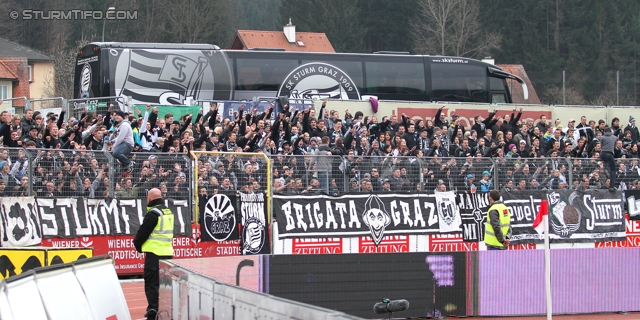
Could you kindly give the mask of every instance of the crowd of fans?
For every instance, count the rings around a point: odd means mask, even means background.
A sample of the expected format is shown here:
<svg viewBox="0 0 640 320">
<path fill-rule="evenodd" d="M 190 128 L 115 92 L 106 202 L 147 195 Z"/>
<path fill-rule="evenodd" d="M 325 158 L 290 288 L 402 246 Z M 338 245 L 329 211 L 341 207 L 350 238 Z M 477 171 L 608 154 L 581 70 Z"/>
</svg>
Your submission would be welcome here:
<svg viewBox="0 0 640 320">
<path fill-rule="evenodd" d="M 0 115 L 0 136 L 5 149 L 0 150 L 0 196 L 25 196 L 30 182 L 34 194 L 43 197 L 79 196 L 100 198 L 109 196 L 109 171 L 113 170 L 115 198 L 139 197 L 148 188 L 159 187 L 166 198 L 189 198 L 190 150 L 259 153 L 267 154 L 272 162 L 272 191 L 287 194 L 365 192 L 402 192 L 444 190 L 465 190 L 483 192 L 493 189 L 510 190 L 640 188 L 638 160 L 639 134 L 633 116 L 624 126 L 617 117 L 609 124 L 580 117 L 578 125 L 573 118 L 565 125 L 558 120 L 553 123 L 543 115 L 536 119 L 522 119 L 522 109 L 500 115 L 491 111 L 486 118 L 477 115 L 470 129 L 463 128 L 456 113 L 447 120 L 440 107 L 433 120 L 416 120 L 405 116 L 365 116 L 360 112 L 329 110 L 324 101 L 318 112 L 309 106 L 291 107 L 286 103 L 276 115 L 272 104 L 263 113 L 252 107 L 242 107 L 229 118 L 223 118 L 214 103 L 205 114 L 185 115 L 176 120 L 170 112 L 160 117 L 157 109 L 150 106 L 136 113 L 123 114 L 111 105 L 106 113 L 85 112 L 77 119 L 71 116 L 66 122 L 64 114 L 43 114 L 29 110 L 21 117 L 4 111 Z M 199 154 L 197 189 L 201 197 L 219 193 L 262 191 L 266 189 L 266 164 L 262 156 L 243 156 L 235 154 Z M 105 153 L 112 152 L 117 123 L 113 120 L 122 114 L 127 118 L 133 131 L 134 145 L 130 170 L 119 171 Z M 607 170 L 600 159 L 601 139 L 606 127 L 610 127 L 617 139 L 614 154 L 617 160 L 615 173 Z M 611 174 L 616 176 L 616 186 L 610 183 Z M 32 181 L 27 173 L 32 169 Z"/>
</svg>

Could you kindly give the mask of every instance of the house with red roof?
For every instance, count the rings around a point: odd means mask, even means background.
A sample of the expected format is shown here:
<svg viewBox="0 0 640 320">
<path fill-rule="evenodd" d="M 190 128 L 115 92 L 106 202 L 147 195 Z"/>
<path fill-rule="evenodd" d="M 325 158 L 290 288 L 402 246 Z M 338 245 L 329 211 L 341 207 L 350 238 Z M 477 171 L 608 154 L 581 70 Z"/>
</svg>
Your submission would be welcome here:
<svg viewBox="0 0 640 320">
<path fill-rule="evenodd" d="M 309 32 L 296 32 L 295 25 L 292 24 L 290 19 L 288 24 L 284 26 L 283 31 L 240 30 L 238 30 L 230 49 L 241 50 L 277 49 L 287 51 L 322 52 L 335 53 L 335 50 L 325 33 Z"/>
<path fill-rule="evenodd" d="M 48 97 L 47 93 L 52 91 L 54 71 L 53 62 L 51 58 L 44 54 L 30 48 L 5 39 L 0 38 L 0 99 L 4 100 L 16 97 L 37 98 Z M 7 108 L 24 108 L 25 104 L 24 100 L 5 101 L 0 107 L 3 110 Z"/>
</svg>

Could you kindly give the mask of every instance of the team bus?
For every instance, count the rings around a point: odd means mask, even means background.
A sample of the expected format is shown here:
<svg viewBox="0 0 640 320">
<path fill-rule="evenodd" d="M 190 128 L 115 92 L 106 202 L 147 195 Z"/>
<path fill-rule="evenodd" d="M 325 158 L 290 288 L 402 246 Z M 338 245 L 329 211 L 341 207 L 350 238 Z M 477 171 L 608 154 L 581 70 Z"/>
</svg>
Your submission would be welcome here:
<svg viewBox="0 0 640 320">
<path fill-rule="evenodd" d="M 475 102 L 484 103 L 513 103 L 506 79 L 514 79 L 522 85 L 527 100 L 527 90 L 523 80 L 491 64 L 469 58 L 420 55 L 386 52 L 370 54 L 290 52 L 266 49 L 244 50 L 221 50 L 218 46 L 206 44 L 123 43 L 111 42 L 107 43 L 92 43 L 82 48 L 77 55 L 75 75 L 75 98 L 96 98 L 110 96 L 130 96 L 135 104 L 145 104 L 182 105 L 187 98 L 199 101 L 222 100 L 249 100 L 268 97 L 287 97 L 295 100 L 340 99 L 357 100 L 375 97 L 382 100 Z"/>
</svg>

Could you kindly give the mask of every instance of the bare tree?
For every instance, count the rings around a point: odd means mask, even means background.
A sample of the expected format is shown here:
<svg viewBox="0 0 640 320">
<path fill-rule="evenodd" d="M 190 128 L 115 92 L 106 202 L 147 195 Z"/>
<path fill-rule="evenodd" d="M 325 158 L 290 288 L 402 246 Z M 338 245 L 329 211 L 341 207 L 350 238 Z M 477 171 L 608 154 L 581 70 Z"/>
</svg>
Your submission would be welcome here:
<svg viewBox="0 0 640 320">
<path fill-rule="evenodd" d="M 61 49 L 48 53 L 53 60 L 53 72 L 45 75 L 44 82 L 45 89 L 44 90 L 45 95 L 49 97 L 53 97 L 76 98 L 73 96 L 74 90 L 74 77 L 76 57 L 78 50 L 90 42 L 86 39 L 82 39 L 77 43 L 76 47 Z"/>
<path fill-rule="evenodd" d="M 500 34 L 483 32 L 478 18 L 480 5 L 478 0 L 419 0 L 419 14 L 411 23 L 412 32 L 414 39 L 416 53 L 475 57 L 480 58 L 488 54 L 493 50 L 499 48 L 501 39 Z"/>
<path fill-rule="evenodd" d="M 446 40 L 452 24 L 453 16 L 457 1 L 437 0 L 422 0 L 418 3 L 419 9 L 419 14 L 411 23 L 412 33 L 414 37 L 415 49 L 418 53 L 438 54 L 442 55 L 446 54 Z"/>
<path fill-rule="evenodd" d="M 236 17 L 233 13 L 233 2 L 230 0 L 206 1 L 198 0 L 182 0 L 178 1 L 170 0 L 165 0 L 166 17 L 172 34 L 172 40 L 179 42 L 193 43 L 212 42 L 210 41 L 221 43 L 227 41 L 232 35 L 233 19 L 229 17 Z"/>
<path fill-rule="evenodd" d="M 541 97 L 541 102 L 544 104 L 559 105 L 563 104 L 563 92 L 562 87 L 556 86 L 549 86 L 544 92 Z M 567 105 L 583 105 L 588 104 L 582 93 L 576 90 L 572 87 L 566 87 L 566 101 Z"/>
</svg>

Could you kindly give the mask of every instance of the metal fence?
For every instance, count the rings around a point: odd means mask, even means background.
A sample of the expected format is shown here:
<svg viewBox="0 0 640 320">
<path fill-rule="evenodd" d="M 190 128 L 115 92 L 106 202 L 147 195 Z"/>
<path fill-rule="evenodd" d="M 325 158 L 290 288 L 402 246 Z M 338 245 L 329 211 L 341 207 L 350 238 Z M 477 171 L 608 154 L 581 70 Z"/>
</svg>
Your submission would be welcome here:
<svg viewBox="0 0 640 320">
<path fill-rule="evenodd" d="M 132 159 L 134 163 L 134 169 L 130 177 L 119 178 L 115 187 L 116 198 L 133 198 L 142 196 L 146 196 L 146 191 L 152 188 L 159 188 L 164 198 L 192 201 L 193 197 L 193 171 L 191 161 L 188 155 L 181 153 L 146 153 L 133 153 Z"/>
<path fill-rule="evenodd" d="M 203 212 L 204 206 L 211 197 L 217 194 L 235 195 L 238 192 L 248 193 L 261 192 L 271 193 L 271 183 L 272 179 L 270 174 L 272 165 L 268 158 L 262 153 L 205 152 L 197 151 L 192 151 L 191 154 L 193 163 L 194 179 L 193 192 L 195 203 L 198 206 L 196 212 Z M 271 206 L 269 196 L 267 202 L 267 207 Z"/>
<path fill-rule="evenodd" d="M 115 96 L 111 97 L 107 97 L 83 99 L 71 99 L 67 101 L 66 108 L 67 119 L 74 118 L 79 119 L 84 112 L 93 112 L 98 115 L 105 115 L 108 111 L 112 104 L 113 106 L 112 111 L 116 111 L 122 109 L 126 102 L 124 97 L 118 97 Z"/>
<path fill-rule="evenodd" d="M 134 169 L 130 176 L 122 176 L 118 169 L 120 165 L 108 151 L 69 149 L 42 149 L 0 148 L 0 193 L 9 196 L 73 197 L 78 196 L 101 198 L 107 197 L 128 198 L 144 196 L 149 188 L 160 188 L 165 197 L 193 201 L 195 192 L 202 190 L 209 195 L 215 192 L 260 191 L 272 187 L 275 193 L 298 194 L 322 192 L 333 195 L 355 192 L 394 192 L 399 193 L 441 190 L 467 191 L 510 190 L 588 189 L 609 188 L 611 174 L 599 159 L 541 158 L 516 159 L 506 158 L 462 158 L 371 156 L 356 156 L 349 152 L 346 156 L 306 155 L 273 155 L 268 158 L 262 154 L 210 153 L 197 153 L 197 165 L 187 153 L 133 153 Z M 638 158 L 616 160 L 616 187 L 627 188 L 640 187 L 640 167 Z M 267 159 L 270 163 L 270 179 L 267 178 Z"/>
<path fill-rule="evenodd" d="M 519 191 L 519 190 L 586 189 L 608 189 L 611 185 L 609 181 L 611 174 L 598 158 L 579 159 L 573 158 L 483 158 L 396 157 L 392 156 L 374 157 L 365 157 L 348 154 L 344 156 L 296 155 L 279 155 L 270 156 L 272 164 L 273 192 L 288 194 L 324 193 L 332 195 L 338 195 L 351 192 L 394 192 L 398 193 L 432 191 L 436 189 L 457 191 L 486 192 L 493 189 Z M 622 158 L 616 160 L 616 188 L 628 189 L 634 186 L 640 188 L 640 169 L 639 158 L 628 159 Z"/>
<path fill-rule="evenodd" d="M 276 155 L 271 157 L 273 165 L 274 192 L 293 194 L 313 192 L 317 189 L 325 193 L 336 195 L 351 192 L 396 192 L 400 193 L 420 191 L 432 191 L 437 188 L 449 190 L 467 190 L 484 189 L 489 190 L 497 184 L 494 161 L 489 158 L 457 158 L 385 156 L 356 156 L 350 150 L 346 156 L 307 155 L 302 156 L 288 155 Z"/>
<path fill-rule="evenodd" d="M 47 110 L 52 112 L 60 110 L 60 111 L 65 110 L 67 103 L 65 99 L 61 97 L 54 97 L 56 98 L 51 98 L 31 99 L 27 100 L 27 104 L 26 109 L 31 109 L 35 111 L 40 110 Z"/>
<path fill-rule="evenodd" d="M 159 188 L 165 198 L 191 201 L 193 198 L 192 187 L 194 183 L 190 157 L 181 153 L 133 153 L 131 157 L 134 162 L 134 169 L 130 175 L 123 175 L 118 169 L 120 165 L 109 152 L 102 151 L 67 149 L 40 149 L 0 148 L 0 194 L 7 196 L 72 197 L 105 198 L 109 197 L 122 198 L 136 198 L 145 197 L 148 190 L 152 188 Z"/>
</svg>

